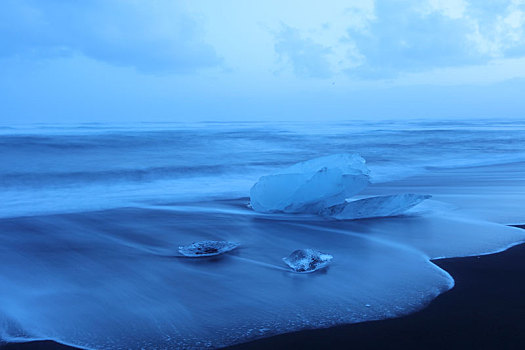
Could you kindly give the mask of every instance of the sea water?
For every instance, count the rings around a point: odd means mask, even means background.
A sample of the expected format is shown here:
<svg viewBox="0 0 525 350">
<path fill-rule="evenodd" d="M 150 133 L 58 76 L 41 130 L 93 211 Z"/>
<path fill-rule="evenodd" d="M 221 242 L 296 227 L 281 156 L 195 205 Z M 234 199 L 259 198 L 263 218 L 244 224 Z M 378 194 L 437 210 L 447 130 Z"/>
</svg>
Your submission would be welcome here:
<svg viewBox="0 0 525 350">
<path fill-rule="evenodd" d="M 433 258 L 488 254 L 524 241 L 523 231 L 504 224 L 523 223 L 525 202 L 525 122 L 481 121 L 441 122 L 249 123 L 150 123 L 127 125 L 104 124 L 4 126 L 0 131 L 0 339 L 7 341 L 50 339 L 67 344 L 96 349 L 185 348 L 219 347 L 290 331 L 401 316 L 417 310 L 454 285 L 452 277 L 429 261 Z M 337 153 L 359 153 L 367 160 L 372 183 L 362 196 L 405 193 L 428 194 L 434 196 L 402 216 L 341 222 L 313 215 L 256 213 L 248 207 L 250 187 L 262 176 L 304 160 Z M 296 250 L 312 248 L 334 256 L 329 267 L 309 274 L 295 274 L 281 259 Z M 177 247 L 201 240 L 223 240 L 239 242 L 241 247 L 221 256 L 195 259 L 179 255 Z"/>
</svg>

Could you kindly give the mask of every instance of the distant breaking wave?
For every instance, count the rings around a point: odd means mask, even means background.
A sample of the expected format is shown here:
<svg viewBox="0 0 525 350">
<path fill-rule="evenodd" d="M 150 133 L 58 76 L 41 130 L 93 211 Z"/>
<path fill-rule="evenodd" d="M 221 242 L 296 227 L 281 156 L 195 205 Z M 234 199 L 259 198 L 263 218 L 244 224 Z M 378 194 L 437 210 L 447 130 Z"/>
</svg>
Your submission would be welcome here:
<svg viewBox="0 0 525 350">
<path fill-rule="evenodd" d="M 357 152 L 367 159 L 372 183 L 382 183 L 427 173 L 437 169 L 506 164 L 525 162 L 525 125 L 516 122 L 458 121 L 447 123 L 426 121 L 399 124 L 391 122 L 358 122 L 333 124 L 283 123 L 148 123 L 124 125 L 99 124 L 11 126 L 0 130 L 0 193 L 3 205 L 0 209 L 0 217 L 52 213 L 57 213 L 66 208 L 71 211 L 119 207 L 143 202 L 150 203 L 167 197 L 170 202 L 246 196 L 253 182 L 260 176 L 302 160 L 335 153 Z M 82 206 L 67 198 L 83 197 Z"/>
<path fill-rule="evenodd" d="M 35 187 L 58 185 L 84 184 L 120 182 L 144 182 L 166 179 L 175 179 L 185 177 L 219 175 L 231 171 L 231 167 L 215 165 L 213 166 L 197 166 L 193 167 L 189 166 L 185 167 L 178 166 L 170 167 L 158 167 L 142 169 L 120 169 L 100 171 L 70 172 L 60 172 L 20 173 L 7 173 L 2 176 L 2 185 L 6 187 L 28 186 Z"/>
</svg>

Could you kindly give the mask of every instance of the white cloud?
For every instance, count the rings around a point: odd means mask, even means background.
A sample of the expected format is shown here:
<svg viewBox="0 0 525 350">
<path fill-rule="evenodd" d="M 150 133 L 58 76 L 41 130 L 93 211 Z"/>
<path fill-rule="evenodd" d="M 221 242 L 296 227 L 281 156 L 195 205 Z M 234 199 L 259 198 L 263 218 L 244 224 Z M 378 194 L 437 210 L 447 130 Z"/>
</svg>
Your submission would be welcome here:
<svg viewBox="0 0 525 350">
<path fill-rule="evenodd" d="M 525 1 L 509 1 L 502 13 L 496 13 L 489 17 L 479 18 L 470 15 L 468 19 L 471 23 L 473 30 L 467 36 L 475 46 L 479 53 L 492 57 L 503 57 L 507 51 L 517 49 L 525 49 L 525 37 L 524 33 L 525 27 Z"/>
<path fill-rule="evenodd" d="M 280 59 L 291 64 L 295 74 L 300 77 L 313 78 L 330 78 L 333 74 L 332 68 L 327 58 L 332 54 L 331 48 L 326 46 L 321 45 L 315 42 L 310 38 L 303 38 L 297 29 L 284 25 L 282 30 L 276 36 L 275 50 L 279 56 Z"/>
<path fill-rule="evenodd" d="M 181 3 L 167 0 L 145 1 L 107 0 L 77 1 L 73 2 L 57 0 L 4 0 L 0 5 L 0 34 L 3 38 L 0 56 L 29 56 L 33 59 L 79 54 L 116 65 L 131 66 L 143 71 L 154 72 L 164 71 L 189 72 L 201 68 L 215 66 L 220 62 L 212 46 L 203 41 L 201 25 L 197 17 L 189 15 Z"/>
<path fill-rule="evenodd" d="M 345 21 L 350 29 L 361 32 L 367 32 L 373 22 L 377 20 L 375 9 L 375 1 L 361 1 L 357 2 L 352 2 L 348 4 L 344 11 Z"/>
<path fill-rule="evenodd" d="M 300 39 L 327 49 L 323 54 L 323 64 L 327 63 L 331 72 L 337 74 L 361 64 L 362 58 L 354 43 L 347 35 L 348 26 L 359 32 L 366 31 L 375 18 L 373 0 L 333 0 L 328 3 L 311 0 L 292 0 L 282 1 L 272 0 L 251 2 L 236 0 L 224 0 L 222 1 L 189 1 L 187 5 L 194 13 L 201 13 L 209 29 L 205 34 L 206 40 L 212 43 L 220 56 L 224 58 L 225 63 L 231 70 L 231 74 L 244 74 L 256 76 L 260 79 L 266 79 L 276 71 L 283 78 L 291 78 L 297 71 L 289 60 L 279 59 L 280 55 L 274 48 L 283 49 L 282 35 L 283 26 L 292 28 Z"/>
<path fill-rule="evenodd" d="M 501 58 L 525 56 L 525 0 L 504 0 L 493 2 L 458 0 L 434 0 L 416 1 L 392 0 L 377 2 L 373 16 L 363 16 L 366 30 L 355 30 L 353 26 L 348 26 L 348 42 L 354 43 L 354 52 L 359 52 L 360 62 L 347 70 L 352 76 L 362 79 L 375 79 L 394 78 L 398 75 L 409 72 L 422 72 L 442 67 L 477 65 L 485 63 L 497 58 Z"/>
<path fill-rule="evenodd" d="M 375 18 L 375 4 L 373 0 L 361 1 L 355 0 L 351 1 L 336 1 L 327 6 L 319 3 L 297 2 L 295 7 L 291 7 L 289 12 L 282 11 L 279 16 L 281 22 L 285 23 L 285 27 L 293 28 L 297 40 L 284 42 L 282 38 L 283 29 L 275 30 L 275 37 L 278 41 L 276 46 L 278 55 L 282 58 L 283 50 L 287 50 L 287 57 L 295 56 L 296 60 L 291 60 L 293 70 L 297 73 L 304 70 L 295 65 L 305 66 L 306 60 L 297 58 L 302 57 L 301 50 L 306 47 L 297 45 L 299 38 L 311 49 L 312 57 L 308 61 L 311 65 L 310 76 L 323 77 L 328 78 L 363 64 L 364 58 L 353 40 L 348 34 L 349 27 L 355 32 L 366 34 Z M 298 8 L 302 9 L 307 13 L 316 15 L 306 21 L 301 17 L 302 13 Z M 319 62 L 319 69 L 314 69 L 313 61 Z M 318 49 L 313 50 L 314 46 Z"/>
<path fill-rule="evenodd" d="M 27 55 L 33 59 L 78 54 L 115 65 L 133 67 L 143 72 L 202 72 L 205 68 L 216 67 L 228 69 L 205 70 L 212 79 L 222 79 L 223 74 L 238 82 L 256 80 L 272 84 L 276 80 L 284 81 L 299 78 L 366 80 L 393 79 L 400 74 L 429 71 L 446 67 L 478 65 L 494 60 L 525 55 L 525 0 L 476 1 L 472 0 L 336 0 L 325 2 L 310 0 L 264 1 L 250 2 L 238 0 L 96 0 L 76 2 L 57 0 L 3 0 L 0 7 L 0 34 L 3 40 L 0 46 L 0 56 Z"/>
<path fill-rule="evenodd" d="M 467 9 L 468 3 L 464 0 L 428 0 L 427 2 L 423 2 L 422 8 L 421 9 L 422 13 L 426 15 L 437 12 L 449 18 L 454 19 L 460 19 L 464 17 Z"/>
</svg>

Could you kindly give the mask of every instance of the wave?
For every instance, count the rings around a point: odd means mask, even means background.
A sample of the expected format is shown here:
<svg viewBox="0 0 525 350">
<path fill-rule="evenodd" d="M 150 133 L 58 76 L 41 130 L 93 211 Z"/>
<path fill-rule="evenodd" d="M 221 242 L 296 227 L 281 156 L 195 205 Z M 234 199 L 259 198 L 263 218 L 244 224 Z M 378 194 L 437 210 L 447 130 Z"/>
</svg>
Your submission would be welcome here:
<svg viewBox="0 0 525 350">
<path fill-rule="evenodd" d="M 145 123 L 133 125 L 91 124 L 83 125 L 42 125 L 14 126 L 0 130 L 0 192 L 3 201 L 0 216 L 41 213 L 47 209 L 54 213 L 58 207 L 68 211 L 108 208 L 112 205 L 125 206 L 169 196 L 175 201 L 193 200 L 197 201 L 207 197 L 219 198 L 225 194 L 238 196 L 246 195 L 249 188 L 262 175 L 300 161 L 334 153 L 358 152 L 365 158 L 372 172 L 372 182 L 377 184 L 430 173 L 440 169 L 473 166 L 494 166 L 525 161 L 525 128 L 522 124 L 494 121 L 418 122 L 407 123 L 385 122 L 355 122 L 331 124 L 293 123 Z M 70 197 L 83 198 L 83 205 L 76 204 Z"/>
<path fill-rule="evenodd" d="M 209 165 L 211 166 L 187 166 L 157 167 L 141 169 L 121 169 L 97 171 L 71 172 L 33 172 L 7 173 L 2 175 L 2 187 L 6 188 L 22 186 L 30 186 L 35 187 L 59 185 L 66 186 L 73 184 L 78 184 L 89 185 L 93 183 L 130 182 L 147 182 L 165 179 L 174 179 L 198 176 L 219 176 L 224 173 L 232 171 L 233 166 Z"/>
</svg>

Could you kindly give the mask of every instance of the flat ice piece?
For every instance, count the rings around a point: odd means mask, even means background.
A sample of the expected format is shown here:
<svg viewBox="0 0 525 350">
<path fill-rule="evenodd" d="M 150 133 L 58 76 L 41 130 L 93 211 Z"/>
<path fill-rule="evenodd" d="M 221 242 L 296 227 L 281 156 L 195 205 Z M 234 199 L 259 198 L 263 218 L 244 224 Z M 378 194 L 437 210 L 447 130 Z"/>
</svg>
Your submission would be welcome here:
<svg viewBox="0 0 525 350">
<path fill-rule="evenodd" d="M 222 254 L 230 251 L 238 247 L 240 245 L 236 242 L 222 241 L 205 240 L 203 241 L 195 242 L 189 245 L 185 246 L 180 246 L 179 251 L 182 255 L 190 257 L 199 257 L 214 256 Z"/>
<path fill-rule="evenodd" d="M 378 196 L 342 203 L 325 209 L 321 211 L 321 215 L 343 220 L 396 216 L 401 214 L 425 200 L 432 197 L 429 195 L 407 194 L 398 194 L 396 195 Z"/>
<path fill-rule="evenodd" d="M 271 175 L 261 177 L 250 190 L 250 204 L 255 211 L 262 212 L 309 213 L 316 214 L 323 209 L 341 203 L 346 199 L 360 192 L 369 184 L 369 171 L 365 165 L 365 161 L 359 154 L 337 154 L 318 158 L 298 163 Z"/>
<path fill-rule="evenodd" d="M 333 258 L 333 256 L 313 249 L 300 249 L 296 250 L 287 257 L 283 258 L 283 260 L 290 268 L 296 272 L 305 273 L 312 272 L 318 270 L 327 266 Z"/>
</svg>

